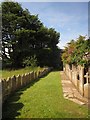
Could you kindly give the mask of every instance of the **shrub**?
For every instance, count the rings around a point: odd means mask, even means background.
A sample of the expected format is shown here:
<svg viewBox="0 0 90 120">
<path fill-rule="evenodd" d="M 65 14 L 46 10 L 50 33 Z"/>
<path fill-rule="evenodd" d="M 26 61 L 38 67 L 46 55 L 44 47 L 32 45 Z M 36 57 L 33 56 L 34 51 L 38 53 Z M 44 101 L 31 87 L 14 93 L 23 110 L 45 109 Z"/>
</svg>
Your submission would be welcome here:
<svg viewBox="0 0 90 120">
<path fill-rule="evenodd" d="M 35 67 L 37 66 L 37 60 L 36 55 L 29 57 L 25 57 L 27 58 L 23 60 L 23 66 L 26 67 L 28 66 Z"/>
</svg>

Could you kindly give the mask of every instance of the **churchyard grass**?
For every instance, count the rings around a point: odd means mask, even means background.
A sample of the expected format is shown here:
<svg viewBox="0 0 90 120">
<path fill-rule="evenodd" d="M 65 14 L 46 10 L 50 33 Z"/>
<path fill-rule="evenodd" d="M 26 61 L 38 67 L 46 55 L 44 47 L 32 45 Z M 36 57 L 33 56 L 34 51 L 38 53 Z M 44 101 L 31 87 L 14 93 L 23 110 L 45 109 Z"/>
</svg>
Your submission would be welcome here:
<svg viewBox="0 0 90 120">
<path fill-rule="evenodd" d="M 6 79 L 8 77 L 12 77 L 13 75 L 17 76 L 18 74 L 21 75 L 27 73 L 31 71 L 37 71 L 42 69 L 44 68 L 36 67 L 28 67 L 24 68 L 15 70 L 7 70 L 9 69 L 5 70 L 0 70 L 0 77 L 4 79 Z"/>
<path fill-rule="evenodd" d="M 61 83 L 60 72 L 58 71 L 53 71 L 44 77 L 39 79 L 38 81 L 33 83 L 22 89 L 18 91 L 12 96 L 10 97 L 4 105 L 3 108 L 3 117 L 9 118 L 87 118 L 88 116 L 88 109 L 84 106 L 79 105 L 71 101 L 67 100 L 63 98 L 62 86 Z"/>
</svg>

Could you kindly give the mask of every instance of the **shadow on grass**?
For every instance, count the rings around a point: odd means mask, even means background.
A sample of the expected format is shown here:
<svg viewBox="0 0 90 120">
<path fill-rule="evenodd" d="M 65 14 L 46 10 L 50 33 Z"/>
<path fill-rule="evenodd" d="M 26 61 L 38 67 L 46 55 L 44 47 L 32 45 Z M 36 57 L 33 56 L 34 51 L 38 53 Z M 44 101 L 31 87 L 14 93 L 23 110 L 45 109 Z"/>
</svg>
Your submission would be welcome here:
<svg viewBox="0 0 90 120">
<path fill-rule="evenodd" d="M 20 110 L 24 105 L 21 103 L 17 103 L 18 99 L 19 100 L 22 93 L 23 92 L 19 92 L 15 93 L 6 100 L 2 107 L 2 117 L 3 119 L 10 118 L 14 118 L 19 115 L 21 114 L 17 111 Z"/>
<path fill-rule="evenodd" d="M 40 80 L 42 79 L 40 78 L 43 78 L 49 74 L 48 72 L 46 75 L 44 75 L 33 81 L 28 85 L 20 89 L 13 94 L 9 96 L 7 100 L 3 103 L 2 112 L 2 119 L 9 119 L 7 118 L 12 119 L 13 119 L 20 115 L 20 114 L 19 110 L 23 108 L 24 104 L 19 102 L 20 96 L 24 93 L 22 92 L 26 90 L 35 84 Z"/>
</svg>

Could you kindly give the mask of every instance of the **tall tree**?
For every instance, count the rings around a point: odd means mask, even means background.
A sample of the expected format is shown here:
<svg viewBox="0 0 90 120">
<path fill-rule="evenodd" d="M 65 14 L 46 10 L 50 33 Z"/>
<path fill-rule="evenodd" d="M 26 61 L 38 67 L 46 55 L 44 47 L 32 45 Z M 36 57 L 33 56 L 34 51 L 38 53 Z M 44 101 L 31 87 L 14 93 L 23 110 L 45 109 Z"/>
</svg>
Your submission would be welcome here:
<svg viewBox="0 0 90 120">
<path fill-rule="evenodd" d="M 22 60 L 23 51 L 24 51 L 24 55 L 25 54 L 27 53 L 27 50 L 26 53 L 25 52 L 26 47 L 27 45 L 27 49 L 28 51 L 28 46 L 29 48 L 31 43 L 31 46 L 35 46 L 33 45 L 35 40 L 33 39 L 35 38 L 33 33 L 39 29 L 42 25 L 42 24 L 38 18 L 38 16 L 30 15 L 29 11 L 26 9 L 27 10 L 23 10 L 20 4 L 16 2 L 15 3 L 13 2 L 3 2 L 2 5 L 2 19 L 3 23 L 2 24 L 3 28 L 2 29 L 2 49 L 3 61 L 4 65 L 3 63 L 4 66 L 5 62 L 8 63 L 8 61 L 12 63 L 10 64 L 13 65 L 19 66 L 20 64 L 20 58 L 21 57 Z M 6 53 L 6 49 L 7 47 L 7 51 Z M 19 58 L 18 56 L 20 56 Z M 29 42 L 29 45 L 28 44 Z M 22 62 L 21 63 L 22 65 Z"/>
<path fill-rule="evenodd" d="M 62 55 L 62 59 L 64 63 L 71 64 L 79 65 L 79 64 L 83 66 L 85 65 L 89 65 L 90 64 L 90 60 L 88 60 L 88 61 L 84 59 L 85 54 L 88 53 L 89 55 L 90 51 L 90 41 L 88 38 L 87 40 L 85 36 L 81 36 L 81 34 L 76 41 L 72 41 L 69 43 L 68 44 L 65 48 L 65 49 Z"/>
<path fill-rule="evenodd" d="M 38 16 L 39 15 L 31 15 L 31 13 L 26 9 L 24 10 L 19 3 L 15 2 L 3 2 L 2 5 L 2 21 L 3 19 L 2 28 L 2 48 L 3 64 L 3 68 L 4 66 L 4 65 L 10 67 L 22 67 L 25 59 L 29 58 L 29 60 L 26 61 L 28 61 L 30 60 L 30 56 L 32 59 L 32 56 L 36 56 L 38 63 L 38 65 L 43 66 L 47 65 L 50 66 L 56 66 L 57 62 L 56 64 L 57 53 L 56 51 L 58 50 L 56 45 L 58 44 L 60 35 L 59 33 L 54 30 L 56 29 L 50 28 L 46 28 L 39 19 Z"/>
</svg>

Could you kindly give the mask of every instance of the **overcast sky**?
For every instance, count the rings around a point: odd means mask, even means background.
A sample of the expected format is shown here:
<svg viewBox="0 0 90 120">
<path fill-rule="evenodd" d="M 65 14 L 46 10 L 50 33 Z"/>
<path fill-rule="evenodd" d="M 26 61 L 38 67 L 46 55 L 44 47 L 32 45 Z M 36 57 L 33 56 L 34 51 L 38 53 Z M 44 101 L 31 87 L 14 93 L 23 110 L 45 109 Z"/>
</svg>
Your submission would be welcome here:
<svg viewBox="0 0 90 120">
<path fill-rule="evenodd" d="M 45 1 L 54 1 L 54 2 L 30 2 L 28 1 L 41 1 L 39 0 L 26 0 L 27 1 L 29 2 L 24 2 L 23 1 L 26 1 L 24 0 L 15 0 L 17 1 L 21 4 L 23 8 L 27 8 L 29 10 L 31 14 L 35 14 L 36 15 L 38 14 L 39 19 L 42 21 L 45 26 L 50 28 L 51 27 L 56 28 L 54 29 L 58 32 L 60 32 L 60 41 L 58 45 L 61 48 L 66 45 L 66 43 L 70 41 L 71 39 L 75 39 L 79 37 L 79 35 L 88 35 L 88 2 L 84 2 L 82 1 L 86 1 L 84 0 L 78 0 L 81 1 L 83 2 L 56 2 L 53 0 L 42 0 Z M 62 0 L 57 0 L 56 1 L 60 1 Z M 67 0 L 66 0 L 64 1 L 69 1 Z M 22 1 L 23 2 L 19 2 L 21 1 Z"/>
</svg>

